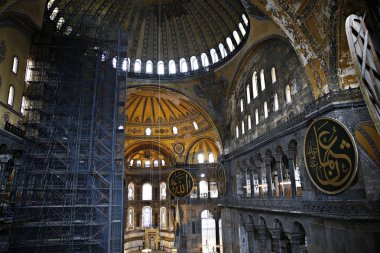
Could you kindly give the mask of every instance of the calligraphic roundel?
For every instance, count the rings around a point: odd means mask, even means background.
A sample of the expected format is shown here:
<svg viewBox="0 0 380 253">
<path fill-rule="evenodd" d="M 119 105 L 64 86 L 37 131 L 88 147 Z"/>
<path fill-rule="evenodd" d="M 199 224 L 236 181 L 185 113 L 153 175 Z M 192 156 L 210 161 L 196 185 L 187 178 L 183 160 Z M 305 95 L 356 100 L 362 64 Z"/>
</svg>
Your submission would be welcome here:
<svg viewBox="0 0 380 253">
<path fill-rule="evenodd" d="M 342 124 L 336 120 L 329 118 L 321 118 L 314 121 L 309 127 L 306 134 L 304 144 L 304 154 L 306 169 L 311 180 L 316 187 L 321 191 L 327 194 L 336 194 L 340 193 L 349 187 L 353 181 L 356 175 L 358 159 L 357 148 L 353 138 L 348 129 Z"/>
<path fill-rule="evenodd" d="M 188 196 L 191 192 L 193 188 L 194 182 L 194 181 L 191 175 L 188 171 L 182 169 L 178 169 L 171 172 L 168 178 L 168 187 L 171 194 L 176 197 L 180 198 Z"/>
</svg>

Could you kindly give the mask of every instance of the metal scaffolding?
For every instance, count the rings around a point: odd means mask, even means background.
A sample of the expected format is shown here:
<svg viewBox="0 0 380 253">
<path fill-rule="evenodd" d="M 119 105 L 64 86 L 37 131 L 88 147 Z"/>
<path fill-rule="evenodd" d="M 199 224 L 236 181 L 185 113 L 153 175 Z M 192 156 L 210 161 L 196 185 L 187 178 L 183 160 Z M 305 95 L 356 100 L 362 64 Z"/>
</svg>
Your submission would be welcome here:
<svg viewBox="0 0 380 253">
<path fill-rule="evenodd" d="M 9 252 L 47 252 L 76 252 L 90 253 L 103 252 L 123 253 L 124 212 L 124 135 L 127 74 L 121 70 L 121 60 L 115 69 L 112 65 L 112 58 L 120 59 L 127 46 L 122 44 L 120 38 L 115 42 L 64 36 L 53 36 L 41 33 L 34 41 L 30 61 L 31 75 L 24 94 L 28 101 L 26 127 L 27 142 L 24 160 L 15 177 L 17 189 L 14 200 L 16 204 Z"/>
</svg>

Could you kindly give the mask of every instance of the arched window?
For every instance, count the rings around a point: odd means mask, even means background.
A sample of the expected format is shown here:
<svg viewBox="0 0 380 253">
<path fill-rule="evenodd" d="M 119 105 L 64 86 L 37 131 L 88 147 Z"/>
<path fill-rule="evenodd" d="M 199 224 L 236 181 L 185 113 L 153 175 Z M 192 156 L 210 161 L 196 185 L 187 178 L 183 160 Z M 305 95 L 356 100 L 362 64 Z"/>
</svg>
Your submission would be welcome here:
<svg viewBox="0 0 380 253">
<path fill-rule="evenodd" d="M 212 252 L 213 247 L 215 250 L 216 246 L 216 228 L 215 221 L 210 211 L 208 210 L 203 210 L 201 214 L 201 218 L 202 238 L 202 253 L 205 253 Z"/>
<path fill-rule="evenodd" d="M 244 110 L 244 103 L 243 99 L 240 99 L 240 107 L 242 113 Z"/>
<path fill-rule="evenodd" d="M 175 125 L 172 129 L 173 130 L 173 134 L 178 134 L 178 129 Z"/>
<path fill-rule="evenodd" d="M 142 163 L 141 160 L 137 160 L 136 162 L 136 166 L 139 167 L 141 167 Z"/>
<path fill-rule="evenodd" d="M 264 118 L 268 118 L 268 108 L 266 100 L 264 103 Z"/>
<path fill-rule="evenodd" d="M 164 67 L 164 63 L 163 61 L 159 61 L 157 64 L 157 74 L 160 75 L 164 75 L 165 73 Z"/>
<path fill-rule="evenodd" d="M 145 129 L 145 134 L 148 136 L 150 136 L 152 131 L 151 132 L 151 127 L 150 129 L 149 127 Z"/>
<path fill-rule="evenodd" d="M 57 30 L 60 30 L 65 22 L 65 20 L 62 16 L 58 21 L 56 26 Z"/>
<path fill-rule="evenodd" d="M 26 64 L 25 78 L 25 82 L 33 81 L 32 80 L 32 69 L 33 65 L 34 65 L 32 60 L 31 59 L 27 59 Z"/>
<path fill-rule="evenodd" d="M 64 33 L 66 35 L 70 35 L 72 31 L 73 28 L 71 26 L 67 26 Z"/>
<path fill-rule="evenodd" d="M 149 60 L 146 62 L 146 74 L 152 74 L 153 72 L 153 62 Z"/>
<path fill-rule="evenodd" d="M 210 198 L 217 198 L 218 196 L 218 190 L 217 183 L 215 182 L 210 182 Z"/>
<path fill-rule="evenodd" d="M 152 185 L 149 183 L 145 183 L 144 185 L 143 183 L 142 192 L 142 200 L 152 200 Z"/>
<path fill-rule="evenodd" d="M 146 163 L 143 165 L 147 168 L 149 168 L 151 164 L 152 163 L 148 160 L 144 162 Z"/>
<path fill-rule="evenodd" d="M 205 180 L 201 180 L 199 183 L 199 187 L 200 191 L 199 189 L 200 194 L 200 198 L 208 198 L 208 184 Z"/>
<path fill-rule="evenodd" d="M 153 162 L 154 167 L 158 167 L 159 165 L 159 164 L 158 160 L 154 160 L 154 164 Z"/>
<path fill-rule="evenodd" d="M 247 99 L 247 104 L 250 104 L 251 100 L 250 92 L 250 88 L 248 84 L 246 87 Z"/>
<path fill-rule="evenodd" d="M 239 128 L 237 124 L 236 129 L 236 138 L 239 138 Z"/>
<path fill-rule="evenodd" d="M 47 10 L 49 10 L 52 6 L 54 4 L 55 0 L 49 0 L 49 2 L 47 4 Z"/>
<path fill-rule="evenodd" d="M 56 17 L 59 11 L 59 8 L 57 7 L 55 8 L 54 9 L 51 14 L 50 17 L 51 20 L 53 21 Z"/>
<path fill-rule="evenodd" d="M 251 115 L 248 115 L 248 130 L 251 130 L 252 125 L 250 124 L 252 124 L 251 121 Z"/>
<path fill-rule="evenodd" d="M 133 158 L 132 161 L 131 159 L 129 165 L 132 166 L 133 166 L 134 162 Z"/>
<path fill-rule="evenodd" d="M 291 98 L 291 90 L 290 85 L 286 85 L 285 90 L 286 103 L 289 104 L 287 103 L 291 103 L 292 99 Z"/>
<path fill-rule="evenodd" d="M 239 23 L 239 28 L 241 33 L 243 37 L 246 35 L 246 31 L 242 23 Z"/>
<path fill-rule="evenodd" d="M 160 225 L 161 229 L 166 229 L 167 227 L 167 218 L 166 209 L 165 207 L 161 207 L 160 210 Z"/>
<path fill-rule="evenodd" d="M 112 60 L 112 64 L 113 68 L 116 68 L 117 66 L 117 59 L 115 56 Z"/>
<path fill-rule="evenodd" d="M 180 72 L 183 73 L 188 72 L 188 68 L 186 60 L 183 58 L 181 58 L 179 62 L 180 64 Z"/>
<path fill-rule="evenodd" d="M 128 200 L 134 200 L 134 194 L 135 188 L 133 183 L 129 183 L 128 186 Z"/>
<path fill-rule="evenodd" d="M 212 60 L 213 64 L 214 64 L 219 61 L 219 59 L 216 51 L 213 47 L 210 51 L 210 53 Z"/>
<path fill-rule="evenodd" d="M 240 44 L 241 40 L 239 35 L 237 31 L 233 31 L 233 36 L 238 46 Z"/>
<path fill-rule="evenodd" d="M 253 98 L 256 98 L 258 95 L 257 77 L 257 73 L 256 70 L 253 74 L 252 78 L 253 94 Z"/>
<path fill-rule="evenodd" d="M 152 208 L 149 206 L 144 206 L 142 210 L 142 222 L 143 228 L 150 228 L 152 225 Z"/>
<path fill-rule="evenodd" d="M 134 72 L 137 73 L 141 73 L 141 61 L 140 59 L 136 59 L 134 67 Z"/>
<path fill-rule="evenodd" d="M 196 122 L 194 120 L 193 125 L 195 130 L 198 130 L 198 126 Z"/>
<path fill-rule="evenodd" d="M 278 111 L 279 107 L 278 98 L 278 96 L 276 92 L 274 95 L 274 109 L 273 107 L 274 111 Z"/>
<path fill-rule="evenodd" d="M 201 56 L 202 66 L 205 67 L 209 66 L 209 61 L 207 55 L 204 53 L 202 53 Z"/>
<path fill-rule="evenodd" d="M 165 166 L 166 162 L 165 164 L 165 160 L 161 160 L 161 166 Z"/>
<path fill-rule="evenodd" d="M 13 106 L 15 94 L 15 89 L 13 85 L 10 85 L 9 89 L 8 98 L 8 105 Z"/>
<path fill-rule="evenodd" d="M 224 58 L 227 56 L 227 52 L 223 44 L 221 42 L 219 45 L 219 50 L 221 54 L 221 57 Z"/>
<path fill-rule="evenodd" d="M 176 74 L 176 66 L 174 60 L 170 60 L 169 63 L 169 74 Z"/>
<path fill-rule="evenodd" d="M 128 211 L 128 224 L 127 229 L 133 229 L 134 227 L 134 212 L 133 208 L 129 208 Z"/>
<path fill-rule="evenodd" d="M 263 92 L 265 89 L 265 80 L 264 73 L 264 69 L 262 69 L 260 73 L 260 77 L 261 89 Z"/>
<path fill-rule="evenodd" d="M 196 57 L 194 56 L 193 55 L 190 59 L 191 69 L 193 71 L 198 69 L 199 68 L 198 63 L 198 61 Z"/>
<path fill-rule="evenodd" d="M 248 20 L 245 14 L 242 14 L 242 18 L 246 26 L 248 26 Z"/>
<path fill-rule="evenodd" d="M 122 70 L 125 71 L 129 70 L 129 58 L 127 59 L 128 58 L 124 58 L 122 64 Z"/>
<path fill-rule="evenodd" d="M 205 159 L 204 156 L 204 154 L 202 153 L 198 153 L 197 158 L 198 158 L 198 162 L 199 164 L 203 164 Z"/>
<path fill-rule="evenodd" d="M 229 48 L 230 52 L 233 52 L 235 48 L 232 41 L 230 37 L 227 37 L 226 40 L 226 42 Z"/>
<path fill-rule="evenodd" d="M 22 115 L 26 114 L 25 113 L 25 110 L 27 106 L 26 101 L 26 100 L 25 96 L 22 96 L 21 109 L 22 110 L 20 110 Z"/>
<path fill-rule="evenodd" d="M 276 72 L 275 67 L 272 67 L 271 71 L 272 83 L 273 85 L 276 81 Z"/>
<path fill-rule="evenodd" d="M 160 185 L 160 200 L 165 200 L 166 198 L 166 183 L 164 182 L 163 181 Z"/>
<path fill-rule="evenodd" d="M 256 125 L 260 124 L 259 123 L 259 113 L 257 108 L 255 111 L 255 117 Z"/>
<path fill-rule="evenodd" d="M 210 163 L 214 163 L 215 162 L 214 155 L 211 153 L 209 153 L 208 158 L 208 162 Z"/>
<path fill-rule="evenodd" d="M 245 134 L 245 124 L 243 119 L 242 124 L 242 135 Z"/>
<path fill-rule="evenodd" d="M 17 74 L 18 70 L 18 67 L 19 61 L 17 56 L 14 56 L 13 60 L 12 71 L 14 74 Z"/>
</svg>

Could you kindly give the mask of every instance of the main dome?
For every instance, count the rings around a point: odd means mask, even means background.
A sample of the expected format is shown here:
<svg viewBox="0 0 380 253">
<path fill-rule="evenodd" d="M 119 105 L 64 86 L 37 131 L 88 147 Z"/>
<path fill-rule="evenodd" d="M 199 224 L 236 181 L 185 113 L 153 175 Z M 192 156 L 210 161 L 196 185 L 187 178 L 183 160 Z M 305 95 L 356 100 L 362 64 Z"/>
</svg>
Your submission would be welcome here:
<svg viewBox="0 0 380 253">
<path fill-rule="evenodd" d="M 249 29 L 249 24 L 245 9 L 239 0 L 209 0 L 205 1 L 197 0 L 102 0 L 77 1 L 73 0 L 49 0 L 47 6 L 48 19 L 59 33 L 73 36 L 82 36 L 97 38 L 117 39 L 119 28 L 125 34 L 124 39 L 128 37 L 128 53 L 125 58 L 126 62 L 125 66 L 133 75 L 146 77 L 146 75 L 168 77 L 186 75 L 203 72 L 220 65 L 234 55 L 246 40 Z"/>
</svg>

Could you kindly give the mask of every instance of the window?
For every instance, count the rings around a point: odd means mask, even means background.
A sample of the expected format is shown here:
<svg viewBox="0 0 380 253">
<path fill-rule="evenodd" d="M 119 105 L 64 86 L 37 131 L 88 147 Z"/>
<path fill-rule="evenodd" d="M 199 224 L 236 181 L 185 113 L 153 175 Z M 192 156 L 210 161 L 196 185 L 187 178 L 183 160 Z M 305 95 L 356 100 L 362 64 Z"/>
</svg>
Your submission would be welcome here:
<svg viewBox="0 0 380 253">
<path fill-rule="evenodd" d="M 202 253 L 205 253 L 212 252 L 213 247 L 215 250 L 216 246 L 216 227 L 215 220 L 209 210 L 203 210 L 201 214 L 201 220 L 202 240 Z"/>
<path fill-rule="evenodd" d="M 26 114 L 25 113 L 25 110 L 27 106 L 25 96 L 22 96 L 21 109 L 22 110 L 20 110 L 22 115 Z"/>
<path fill-rule="evenodd" d="M 33 65 L 34 65 L 32 60 L 28 59 L 27 58 L 26 65 L 25 78 L 25 82 L 33 81 L 32 80 L 32 69 Z"/>
<path fill-rule="evenodd" d="M 244 110 L 244 103 L 243 99 L 240 99 L 240 107 L 242 113 Z"/>
<path fill-rule="evenodd" d="M 246 26 L 248 26 L 248 20 L 245 14 L 242 14 L 242 18 Z"/>
<path fill-rule="evenodd" d="M 148 60 L 146 63 L 146 74 L 152 74 L 153 72 L 153 65 L 152 61 Z"/>
<path fill-rule="evenodd" d="M 140 59 L 136 59 L 134 67 L 134 72 L 137 73 L 141 73 L 141 61 Z"/>
<path fill-rule="evenodd" d="M 218 190 L 217 183 L 215 182 L 210 182 L 210 198 L 217 198 L 218 196 Z"/>
<path fill-rule="evenodd" d="M 209 163 L 214 163 L 215 162 L 214 155 L 211 153 L 209 153 L 208 158 Z"/>
<path fill-rule="evenodd" d="M 271 72 L 272 83 L 273 85 L 276 81 L 276 71 L 274 67 L 272 67 Z"/>
<path fill-rule="evenodd" d="M 239 138 L 239 128 L 237 124 L 236 129 L 236 138 Z"/>
<path fill-rule="evenodd" d="M 142 192 L 142 200 L 152 200 L 152 185 L 149 183 L 145 183 L 144 185 L 143 183 Z"/>
<path fill-rule="evenodd" d="M 245 128 L 244 119 L 242 122 L 242 134 L 245 134 Z"/>
<path fill-rule="evenodd" d="M 266 100 L 264 103 L 264 117 L 267 118 L 268 118 L 268 108 Z"/>
<path fill-rule="evenodd" d="M 263 92 L 265 89 L 265 83 L 264 70 L 262 69 L 260 73 L 260 77 L 261 89 Z"/>
<path fill-rule="evenodd" d="M 208 196 L 208 184 L 205 180 L 201 180 L 199 183 L 200 194 L 200 198 L 207 198 Z"/>
<path fill-rule="evenodd" d="M 15 89 L 13 85 L 12 84 L 9 88 L 8 99 L 8 105 L 13 106 L 15 93 Z"/>
<path fill-rule="evenodd" d="M 160 75 L 164 75 L 165 73 L 164 67 L 164 63 L 163 61 L 159 61 L 157 64 L 157 74 Z"/>
<path fill-rule="evenodd" d="M 259 123 L 259 113 L 257 108 L 255 111 L 255 120 L 257 126 Z"/>
<path fill-rule="evenodd" d="M 226 42 L 229 48 L 230 52 L 234 51 L 235 48 L 232 41 L 230 37 L 227 37 L 226 40 Z"/>
<path fill-rule="evenodd" d="M 128 200 L 134 200 L 134 185 L 133 183 L 129 183 L 128 186 Z"/>
<path fill-rule="evenodd" d="M 258 95 L 257 79 L 257 73 L 256 70 L 253 74 L 252 78 L 253 94 L 253 98 L 256 98 Z"/>
<path fill-rule="evenodd" d="M 197 157 L 198 159 L 198 163 L 202 164 L 203 162 L 204 164 L 204 154 L 202 153 L 198 153 Z"/>
<path fill-rule="evenodd" d="M 128 70 L 129 72 L 129 65 L 130 61 L 128 57 L 128 59 L 126 58 L 124 58 L 122 64 L 122 69 L 123 71 L 127 71 Z"/>
<path fill-rule="evenodd" d="M 144 166 L 147 168 L 149 168 L 151 164 L 151 162 L 149 161 L 145 161 Z"/>
<path fill-rule="evenodd" d="M 62 16 L 58 21 L 56 26 L 57 30 L 60 30 L 62 27 L 65 21 L 65 20 Z"/>
<path fill-rule="evenodd" d="M 247 104 L 250 104 L 251 100 L 250 92 L 250 88 L 248 84 L 246 87 L 247 99 Z"/>
<path fill-rule="evenodd" d="M 117 59 L 115 56 L 112 60 L 112 64 L 113 68 L 116 68 L 117 66 Z"/>
<path fill-rule="evenodd" d="M 209 66 L 209 61 L 207 55 L 204 53 L 202 53 L 201 56 L 202 66 L 205 67 Z"/>
<path fill-rule="evenodd" d="M 194 120 L 193 125 L 195 130 L 198 130 L 198 126 L 196 122 Z"/>
<path fill-rule="evenodd" d="M 150 228 L 152 225 L 152 208 L 148 206 L 144 207 L 143 206 L 142 213 L 142 222 L 143 228 Z"/>
<path fill-rule="evenodd" d="M 217 63 L 219 60 L 216 50 L 213 48 L 210 50 L 210 53 L 213 64 Z"/>
<path fill-rule="evenodd" d="M 273 107 L 274 111 L 278 111 L 279 107 L 278 98 L 278 96 L 276 92 L 274 95 L 274 109 Z"/>
<path fill-rule="evenodd" d="M 137 160 L 136 165 L 137 167 L 141 167 L 142 163 L 141 160 Z"/>
<path fill-rule="evenodd" d="M 72 31 L 72 27 L 71 26 L 67 26 L 64 33 L 66 35 L 70 35 Z"/>
<path fill-rule="evenodd" d="M 161 229 L 166 229 L 167 225 L 167 221 L 166 216 L 167 216 L 166 212 L 166 208 L 165 207 L 161 207 L 160 210 L 160 225 Z"/>
<path fill-rule="evenodd" d="M 286 103 L 289 104 L 287 103 L 291 103 L 292 99 L 291 98 L 291 90 L 290 85 L 286 85 L 285 90 Z"/>
<path fill-rule="evenodd" d="M 243 37 L 246 35 L 246 31 L 243 25 L 241 24 L 243 23 L 239 23 L 239 28 L 241 33 Z"/>
<path fill-rule="evenodd" d="M 250 124 L 252 124 L 251 121 L 251 115 L 248 115 L 248 130 L 251 130 L 252 125 Z"/>
<path fill-rule="evenodd" d="M 127 229 L 133 229 L 134 227 L 133 221 L 134 219 L 133 210 L 134 212 L 133 208 L 129 208 L 128 211 L 128 222 Z"/>
<path fill-rule="evenodd" d="M 170 60 L 169 63 L 169 74 L 176 74 L 176 66 L 174 60 Z"/>
<path fill-rule="evenodd" d="M 54 4 L 55 0 L 49 0 L 49 2 L 47 4 L 47 10 L 49 10 L 52 6 Z"/>
<path fill-rule="evenodd" d="M 175 126 L 171 129 L 173 130 L 173 134 L 178 134 L 178 130 L 176 126 Z"/>
<path fill-rule="evenodd" d="M 154 167 L 158 167 L 159 165 L 159 164 L 158 160 L 154 160 L 154 164 L 153 162 Z"/>
<path fill-rule="evenodd" d="M 165 160 L 161 160 L 161 166 L 165 166 L 166 162 L 165 164 Z"/>
<path fill-rule="evenodd" d="M 133 158 L 131 161 L 130 159 L 130 164 L 128 165 L 133 166 L 134 162 Z"/>
<path fill-rule="evenodd" d="M 187 72 L 188 70 L 187 62 L 186 61 L 184 58 L 181 58 L 179 62 L 180 64 L 180 72 L 183 73 Z"/>
<path fill-rule="evenodd" d="M 239 35 L 237 31 L 233 31 L 233 36 L 238 46 L 240 44 L 241 40 Z"/>
<path fill-rule="evenodd" d="M 150 128 L 146 128 L 145 133 L 148 137 L 149 136 L 151 135 L 151 129 Z"/>
<path fill-rule="evenodd" d="M 160 200 L 165 200 L 166 198 L 166 183 L 164 182 L 163 181 L 160 185 Z"/>
<path fill-rule="evenodd" d="M 18 70 L 18 67 L 19 61 L 17 56 L 14 56 L 13 60 L 12 71 L 14 74 L 17 74 Z"/>
<path fill-rule="evenodd" d="M 219 45 L 219 50 L 221 54 L 222 59 L 223 58 L 227 57 L 227 52 L 223 44 L 221 42 Z"/>
<path fill-rule="evenodd" d="M 191 70 L 193 71 L 198 69 L 199 68 L 198 63 L 198 61 L 196 57 L 194 56 L 193 55 L 190 59 L 191 66 Z"/>
<path fill-rule="evenodd" d="M 51 14 L 50 17 L 51 20 L 53 21 L 56 17 L 59 11 L 59 8 L 57 7 L 55 8 L 54 9 Z"/>
</svg>

